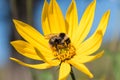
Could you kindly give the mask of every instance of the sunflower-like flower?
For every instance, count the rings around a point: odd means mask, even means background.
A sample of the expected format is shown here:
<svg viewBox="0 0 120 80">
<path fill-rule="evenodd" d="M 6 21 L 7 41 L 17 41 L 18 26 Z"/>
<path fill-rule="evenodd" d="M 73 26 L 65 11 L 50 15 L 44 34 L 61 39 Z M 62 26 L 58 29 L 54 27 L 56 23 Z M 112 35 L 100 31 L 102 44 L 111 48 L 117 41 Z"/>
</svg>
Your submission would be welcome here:
<svg viewBox="0 0 120 80">
<path fill-rule="evenodd" d="M 18 32 L 25 40 L 26 41 L 20 40 L 12 41 L 11 43 L 14 48 L 22 55 L 26 57 L 31 59 L 43 61 L 43 63 L 39 64 L 28 64 L 21 61 L 15 58 L 13 58 L 11 57 L 10 59 L 24 66 L 30 67 L 36 69 L 45 69 L 50 68 L 56 66 L 60 66 L 59 72 L 59 76 L 58 80 L 65 80 L 70 73 L 72 68 L 70 67 L 73 66 L 90 77 L 91 78 L 94 76 L 84 64 L 85 63 L 92 61 L 102 56 L 104 52 L 104 50 L 94 55 L 90 55 L 96 52 L 100 47 L 102 42 L 103 37 L 105 33 L 106 29 L 109 19 L 110 14 L 110 10 L 109 10 L 106 12 L 104 14 L 101 19 L 97 29 L 96 30 L 88 39 L 85 39 L 90 31 L 91 27 L 93 22 L 96 5 L 96 0 L 90 3 L 83 14 L 83 15 L 78 25 L 78 17 L 76 5 L 75 0 L 72 0 L 70 5 L 66 13 L 66 17 L 64 20 L 64 17 L 56 0 L 51 0 L 49 4 L 47 4 L 49 3 L 45 0 L 42 12 L 42 19 L 41 17 L 42 29 L 44 34 L 39 33 L 39 32 L 29 25 L 25 23 L 18 20 L 13 19 L 16 28 Z"/>
</svg>

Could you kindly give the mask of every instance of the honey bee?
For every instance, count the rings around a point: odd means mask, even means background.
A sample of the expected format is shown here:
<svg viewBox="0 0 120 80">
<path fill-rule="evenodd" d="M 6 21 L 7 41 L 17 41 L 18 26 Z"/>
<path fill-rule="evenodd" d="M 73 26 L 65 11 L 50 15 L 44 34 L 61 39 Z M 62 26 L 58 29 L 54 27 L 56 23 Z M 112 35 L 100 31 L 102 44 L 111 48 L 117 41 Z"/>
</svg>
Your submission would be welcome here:
<svg viewBox="0 0 120 80">
<path fill-rule="evenodd" d="M 57 50 L 68 47 L 68 46 L 71 42 L 69 37 L 64 33 L 61 33 L 57 34 L 51 34 L 44 37 L 47 39 L 49 39 L 49 43 L 51 47 L 56 49 Z"/>
</svg>

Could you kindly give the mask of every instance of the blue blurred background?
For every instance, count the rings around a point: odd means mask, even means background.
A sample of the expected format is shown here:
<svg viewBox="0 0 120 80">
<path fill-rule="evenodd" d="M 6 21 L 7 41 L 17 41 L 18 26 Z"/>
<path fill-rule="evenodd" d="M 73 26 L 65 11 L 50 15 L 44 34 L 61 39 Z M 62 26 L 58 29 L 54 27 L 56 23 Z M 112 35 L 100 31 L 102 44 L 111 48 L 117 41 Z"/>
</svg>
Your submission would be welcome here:
<svg viewBox="0 0 120 80">
<path fill-rule="evenodd" d="M 29 71 L 30 70 L 24 71 L 28 68 L 20 67 L 18 66 L 21 66 L 10 62 L 9 59 L 9 57 L 13 55 L 15 56 L 22 57 L 19 55 L 15 54 L 16 52 L 12 48 L 10 44 L 11 39 L 12 40 L 21 39 L 21 38 L 16 31 L 12 21 L 13 18 L 23 21 L 33 26 L 37 29 L 42 33 L 41 26 L 41 13 L 44 0 L 0 0 L 0 80 L 32 80 L 31 73 L 33 76 L 33 73 L 37 75 L 38 75 L 35 70 Z M 100 19 L 105 12 L 105 11 L 110 10 L 111 10 L 110 20 L 108 26 L 103 42 L 102 49 L 103 47 L 106 51 L 105 57 L 104 57 L 99 61 L 88 64 L 89 68 L 90 67 L 96 75 L 100 75 L 103 74 L 103 76 L 98 76 L 94 79 L 92 80 L 120 80 L 119 73 L 120 75 L 120 68 L 119 70 L 120 64 L 120 41 L 120 0 L 97 0 L 97 4 L 96 8 L 95 17 L 92 29 L 89 35 L 87 36 L 89 36 L 94 32 L 97 27 L 97 26 L 99 23 Z M 77 4 L 78 13 L 79 21 L 85 9 L 92 0 L 75 0 Z M 59 4 L 64 15 L 65 17 L 66 11 L 67 9 L 71 1 L 72 0 L 64 0 L 66 1 L 61 0 L 57 0 L 58 4 Z M 106 60 L 106 62 L 101 65 L 107 65 L 101 69 L 106 70 L 106 72 L 96 73 L 96 71 L 95 70 L 99 71 L 100 67 L 100 65 L 98 69 L 93 70 L 95 69 L 93 68 L 98 66 L 92 66 L 92 69 L 91 66 L 92 65 L 96 65 L 100 64 L 97 62 L 105 62 L 102 60 Z M 9 74 L 16 71 L 17 69 L 19 74 L 16 73 L 16 77 L 21 73 L 25 73 L 20 76 L 20 78 L 15 78 L 15 75 Z M 52 80 L 51 75 L 48 74 L 50 73 L 45 73 L 45 75 L 49 76 L 50 79 L 44 78 L 38 80 Z M 26 74 L 27 73 L 29 77 L 26 77 L 24 74 Z M 14 68 L 12 67 L 16 67 L 16 68 L 14 71 Z M 5 78 L 5 76 L 8 76 L 8 78 Z M 83 79 L 86 79 L 84 76 Z M 112 78 L 108 78 L 108 76 L 110 77 Z M 7 75 L 4 74 L 8 73 L 7 74 Z"/>
<path fill-rule="evenodd" d="M 1 37 L 0 42 L 0 57 L 1 55 L 0 62 L 0 66 L 4 65 L 7 61 L 8 58 L 10 54 L 9 55 L 10 51 L 10 47 L 9 43 L 12 31 L 11 26 L 11 18 L 10 5 L 8 1 L 4 0 L 0 0 L 0 39 Z"/>
</svg>

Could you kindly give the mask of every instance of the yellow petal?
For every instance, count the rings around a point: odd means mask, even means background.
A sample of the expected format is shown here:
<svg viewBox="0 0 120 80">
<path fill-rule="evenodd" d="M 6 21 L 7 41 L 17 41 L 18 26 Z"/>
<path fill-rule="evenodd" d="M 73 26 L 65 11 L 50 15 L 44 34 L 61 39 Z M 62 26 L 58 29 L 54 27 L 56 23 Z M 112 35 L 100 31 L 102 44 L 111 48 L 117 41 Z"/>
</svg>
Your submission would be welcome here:
<svg viewBox="0 0 120 80">
<path fill-rule="evenodd" d="M 42 24 L 42 29 L 44 33 L 44 35 L 47 35 L 51 33 L 50 30 L 50 28 L 48 18 L 48 11 L 49 5 L 47 1 L 45 0 L 43 7 L 42 14 L 42 20 L 41 18 Z"/>
<path fill-rule="evenodd" d="M 64 32 L 65 34 L 66 30 L 65 27 L 65 23 L 63 15 L 59 6 L 56 1 L 57 0 L 51 0 L 50 3 L 48 14 L 49 22 L 50 23 L 49 26 L 50 24 L 51 33 L 57 33 Z"/>
<path fill-rule="evenodd" d="M 76 31 L 73 36 L 72 40 L 75 45 L 79 43 L 79 44 L 85 39 L 89 32 L 92 26 L 93 20 L 94 20 L 94 16 L 96 5 L 96 0 L 94 0 L 87 8 L 84 13 L 80 21 L 79 26 L 76 30 Z"/>
<path fill-rule="evenodd" d="M 65 62 L 62 62 L 60 67 L 59 78 L 58 80 L 66 80 L 66 79 L 69 74 L 71 70 L 71 68 L 69 64 Z"/>
<path fill-rule="evenodd" d="M 24 41 L 20 40 L 16 40 L 18 41 L 12 41 L 11 43 L 14 48 L 21 54 L 26 57 L 37 60 L 42 60 L 36 53 L 34 48 L 28 43 Z"/>
<path fill-rule="evenodd" d="M 75 0 L 72 0 L 72 1 L 67 11 L 66 16 L 66 20 L 69 26 L 68 31 L 69 38 L 70 36 L 71 38 L 73 33 L 74 34 L 76 30 L 76 29 L 78 26 L 78 17 L 76 5 Z"/>
<path fill-rule="evenodd" d="M 91 37 L 85 41 L 80 45 L 78 44 L 80 43 L 76 44 L 77 49 L 78 47 L 79 49 L 78 48 L 77 53 L 81 54 L 81 53 L 85 55 L 87 54 L 87 55 L 91 54 L 97 50 L 97 48 L 98 50 L 100 46 L 102 41 L 102 36 L 104 36 L 106 30 L 110 15 L 110 10 L 108 10 L 103 16 L 97 29 Z"/>
<path fill-rule="evenodd" d="M 102 41 L 102 37 L 103 37 L 102 31 L 99 31 L 97 32 L 90 37 L 90 38 L 85 41 L 79 46 L 78 46 L 76 50 L 78 50 L 76 52 L 78 56 L 85 55 L 89 55 L 93 53 L 99 49 L 101 45 Z"/>
<path fill-rule="evenodd" d="M 17 20 L 13 20 L 15 24 L 17 30 L 20 35 L 32 45 L 37 48 L 43 53 L 45 54 L 46 52 L 46 55 L 51 55 L 51 51 L 52 52 L 50 48 L 49 49 L 49 44 L 48 43 L 42 35 L 36 30 L 30 26 L 29 25 Z"/>
<path fill-rule="evenodd" d="M 72 60 L 77 61 L 80 63 L 84 63 L 92 61 L 99 58 L 103 55 L 104 51 L 102 51 L 96 54 L 97 55 L 89 56 L 74 56 L 74 58 L 72 58 Z"/>
<path fill-rule="evenodd" d="M 37 48 L 35 48 L 36 52 L 40 58 L 42 58 L 43 61 L 50 64 L 50 65 L 54 66 L 58 66 L 60 63 L 60 61 L 55 58 L 57 57 L 54 56 L 42 54 Z M 51 54 L 52 54 L 52 53 L 51 52 Z"/>
<path fill-rule="evenodd" d="M 32 40 L 38 43 L 47 48 L 48 46 L 47 42 L 43 36 L 41 36 L 43 35 L 39 33 L 39 32 L 29 25 L 21 21 L 13 19 L 13 21 L 18 32 L 23 38 L 29 42 L 29 39 L 28 38 L 31 38 Z M 27 38 L 25 37 L 29 37 Z"/>
<path fill-rule="evenodd" d="M 110 10 L 106 11 L 108 12 L 105 12 L 101 19 L 100 23 L 99 23 L 98 27 L 95 32 L 98 32 L 96 31 L 101 30 L 103 35 L 104 35 L 107 27 L 110 15 Z"/>
<path fill-rule="evenodd" d="M 69 63 L 76 68 L 87 75 L 91 78 L 93 78 L 93 75 L 84 64 L 81 64 L 77 61 L 69 60 Z"/>
<path fill-rule="evenodd" d="M 52 66 L 47 63 L 37 64 L 28 64 L 21 61 L 17 59 L 11 57 L 10 59 L 24 66 L 36 69 L 46 69 L 52 67 Z"/>
</svg>

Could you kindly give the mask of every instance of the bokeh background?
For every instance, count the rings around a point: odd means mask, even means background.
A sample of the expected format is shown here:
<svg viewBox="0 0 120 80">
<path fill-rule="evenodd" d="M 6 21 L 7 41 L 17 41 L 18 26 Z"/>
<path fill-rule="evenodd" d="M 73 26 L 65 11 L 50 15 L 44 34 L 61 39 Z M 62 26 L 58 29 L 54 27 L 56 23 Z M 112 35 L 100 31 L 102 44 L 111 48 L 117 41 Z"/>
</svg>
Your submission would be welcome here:
<svg viewBox="0 0 120 80">
<path fill-rule="evenodd" d="M 22 39 L 19 35 L 15 29 L 12 19 L 17 19 L 25 22 L 33 26 L 42 33 L 41 26 L 41 13 L 44 0 L 0 0 L 0 80 L 57 80 L 58 74 L 58 70 L 59 69 L 55 68 L 44 70 L 37 70 L 25 67 L 18 64 L 9 60 L 9 57 L 12 56 L 16 57 L 24 61 L 29 62 L 37 63 L 39 61 L 35 61 L 37 62 L 25 58 L 17 53 L 10 44 L 10 41 L 20 39 Z M 87 76 L 75 69 L 74 70 L 75 75 L 77 79 L 78 80 L 120 80 L 120 0 L 97 0 L 97 4 L 96 8 L 95 17 L 92 29 L 88 37 L 94 32 L 96 28 L 99 23 L 101 16 L 102 18 L 103 13 L 109 9 L 111 10 L 110 20 L 108 26 L 106 33 L 104 37 L 102 45 L 100 49 L 100 50 L 103 49 L 105 50 L 105 53 L 103 57 L 99 59 L 92 62 L 86 64 L 91 71 L 94 75 L 95 76 L 93 79 L 89 79 Z M 77 4 L 79 19 L 80 21 L 81 16 L 87 6 L 92 0 L 75 0 Z M 64 15 L 65 16 L 66 11 L 71 1 L 72 0 L 57 0 L 58 4 L 59 4 Z M 70 76 L 68 80 L 71 80 Z"/>
</svg>

